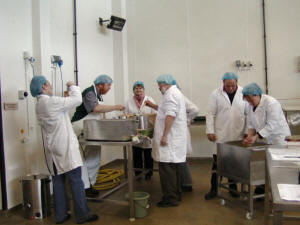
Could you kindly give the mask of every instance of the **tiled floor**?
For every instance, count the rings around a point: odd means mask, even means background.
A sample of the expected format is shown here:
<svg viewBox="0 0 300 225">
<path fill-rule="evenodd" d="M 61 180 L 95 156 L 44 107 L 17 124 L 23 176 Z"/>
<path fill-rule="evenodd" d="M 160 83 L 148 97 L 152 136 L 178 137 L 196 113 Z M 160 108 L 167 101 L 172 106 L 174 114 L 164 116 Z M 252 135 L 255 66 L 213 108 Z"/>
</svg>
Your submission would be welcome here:
<svg viewBox="0 0 300 225">
<path fill-rule="evenodd" d="M 129 212 L 128 207 L 116 205 L 111 203 L 98 203 L 88 202 L 92 211 L 99 214 L 99 220 L 89 224 L 108 225 L 118 225 L 122 224 L 141 225 L 213 225 L 263 225 L 263 202 L 255 202 L 255 214 L 252 220 L 245 219 L 246 211 L 232 204 L 221 205 L 218 199 L 208 201 L 204 200 L 204 196 L 209 188 L 211 160 L 207 159 L 189 161 L 194 181 L 194 188 L 193 192 L 183 194 L 183 198 L 181 203 L 178 207 L 168 208 L 160 208 L 156 207 L 156 203 L 160 200 L 161 194 L 158 172 L 154 174 L 153 178 L 149 181 L 142 180 L 135 183 L 135 190 L 150 192 L 150 206 L 147 217 L 137 219 L 133 222 L 128 221 Z M 16 210 L 11 212 L 0 214 L 0 225 L 16 225 L 55 224 L 52 217 L 41 220 L 33 220 L 23 219 L 22 210 Z M 123 198 L 127 188 L 116 193 L 110 197 L 116 199 Z M 72 219 L 63 224 L 76 224 L 73 216 Z M 288 221 L 283 224 L 292 225 L 299 224 L 299 222 L 294 222 Z M 116 167 L 122 167 L 119 163 Z"/>
</svg>

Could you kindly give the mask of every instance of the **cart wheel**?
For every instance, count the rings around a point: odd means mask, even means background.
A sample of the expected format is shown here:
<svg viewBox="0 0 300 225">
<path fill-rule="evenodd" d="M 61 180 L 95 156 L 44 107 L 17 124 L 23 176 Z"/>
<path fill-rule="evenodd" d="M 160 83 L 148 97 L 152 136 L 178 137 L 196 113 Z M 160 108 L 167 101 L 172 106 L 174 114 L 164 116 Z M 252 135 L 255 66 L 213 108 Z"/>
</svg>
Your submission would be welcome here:
<svg viewBox="0 0 300 225">
<path fill-rule="evenodd" d="M 226 203 L 227 202 L 223 199 L 220 199 L 220 205 L 224 206 Z"/>
<path fill-rule="evenodd" d="M 135 220 L 135 218 L 129 218 L 130 223 L 131 222 L 134 222 Z"/>
<path fill-rule="evenodd" d="M 253 215 L 251 214 L 253 213 L 247 212 L 246 215 L 246 219 L 251 220 Z"/>
</svg>

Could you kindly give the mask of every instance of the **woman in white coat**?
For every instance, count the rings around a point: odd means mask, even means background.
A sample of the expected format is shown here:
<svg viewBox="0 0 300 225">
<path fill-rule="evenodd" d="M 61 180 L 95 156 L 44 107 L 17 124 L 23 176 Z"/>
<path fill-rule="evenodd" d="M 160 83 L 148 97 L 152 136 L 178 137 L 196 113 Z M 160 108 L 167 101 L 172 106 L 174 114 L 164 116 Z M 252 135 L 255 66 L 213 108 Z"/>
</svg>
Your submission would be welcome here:
<svg viewBox="0 0 300 225">
<path fill-rule="evenodd" d="M 189 192 L 193 190 L 192 184 L 193 185 L 191 173 L 189 167 L 187 160 L 185 163 L 181 164 L 180 174 L 181 178 L 181 187 L 182 191 L 187 192 Z M 199 111 L 198 107 L 191 101 L 185 96 L 184 95 L 186 109 L 187 121 L 187 125 L 189 126 L 195 117 L 198 115 Z M 187 155 L 191 155 L 193 151 L 192 149 L 191 136 L 189 129 L 188 127 L 187 132 Z"/>
<path fill-rule="evenodd" d="M 252 83 L 244 87 L 243 92 L 244 99 L 249 103 L 248 114 L 248 135 L 243 141 L 245 145 L 253 144 L 255 142 L 260 139 L 268 144 L 282 145 L 286 145 L 285 138 L 291 135 L 290 130 L 283 112 L 280 103 L 274 98 L 268 95 L 263 94 L 261 89 L 256 83 Z"/>
<path fill-rule="evenodd" d="M 155 102 L 150 96 L 145 96 L 145 88 L 144 83 L 140 81 L 136 81 L 133 86 L 134 96 L 129 99 L 126 104 L 125 109 L 126 114 L 152 114 L 156 113 L 156 110 L 146 105 L 145 102 L 148 101 Z M 145 176 L 145 180 L 150 180 L 152 176 L 153 172 L 153 160 L 151 155 L 152 149 L 152 141 L 142 141 L 141 143 L 133 145 L 133 156 L 134 168 L 141 169 L 145 168 L 149 170 Z M 135 171 L 135 175 L 138 176 L 142 171 Z M 144 154 L 144 160 L 142 159 Z"/>
<path fill-rule="evenodd" d="M 252 83 L 246 86 L 245 86 L 242 92 L 245 100 L 249 103 L 248 110 L 248 133 L 247 137 L 243 139 L 243 144 L 250 145 L 257 141 L 264 142 L 268 144 L 281 145 L 286 145 L 287 143 L 285 140 L 286 137 L 291 135 L 290 130 L 280 104 L 276 99 L 268 95 L 263 94 L 261 89 L 256 83 Z M 265 190 L 264 184 L 256 187 L 255 194 L 263 194 Z"/>
<path fill-rule="evenodd" d="M 37 97 L 36 112 L 38 121 L 41 126 L 46 149 L 47 161 L 49 162 L 48 167 L 53 178 L 54 207 L 55 213 L 55 218 L 57 225 L 62 223 L 70 218 L 70 214 L 68 214 L 69 208 L 67 197 L 65 190 L 65 181 L 66 175 L 69 179 L 74 203 L 74 208 L 76 220 L 77 223 L 83 223 L 99 219 L 97 215 L 91 215 L 86 200 L 84 186 L 81 176 L 82 159 L 80 153 L 78 141 L 72 127 L 68 112 L 71 109 L 79 105 L 82 100 L 79 86 L 74 86 L 72 82 L 68 82 L 67 85 L 70 90 L 69 97 L 60 97 L 52 96 L 52 88 L 50 84 L 45 78 L 44 76 L 34 76 L 30 84 L 30 90 L 33 97 Z"/>
</svg>

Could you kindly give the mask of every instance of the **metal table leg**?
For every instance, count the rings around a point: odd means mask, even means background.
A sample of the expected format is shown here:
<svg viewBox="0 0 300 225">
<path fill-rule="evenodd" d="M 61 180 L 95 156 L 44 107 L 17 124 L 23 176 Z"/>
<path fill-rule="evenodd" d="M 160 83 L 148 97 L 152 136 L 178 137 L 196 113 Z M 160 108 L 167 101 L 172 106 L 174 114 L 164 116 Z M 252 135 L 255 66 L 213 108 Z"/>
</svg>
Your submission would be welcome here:
<svg viewBox="0 0 300 225">
<path fill-rule="evenodd" d="M 270 213 L 270 189 L 269 176 L 267 168 L 267 160 L 265 163 L 265 194 L 264 211 L 264 224 L 267 225 L 268 225 L 268 221 Z"/>
<path fill-rule="evenodd" d="M 252 184 L 251 183 L 250 181 L 249 188 L 248 198 L 249 202 L 249 210 L 246 215 L 246 218 L 250 220 L 251 219 L 252 219 L 254 209 L 253 208 L 253 202 L 254 188 Z"/>
<path fill-rule="evenodd" d="M 128 174 L 128 184 L 129 200 L 130 216 L 129 220 L 132 221 L 136 220 L 135 219 L 134 205 L 133 192 L 133 162 L 132 157 L 133 159 L 132 152 L 132 147 L 131 145 L 127 145 L 128 158 L 127 162 Z"/>
<path fill-rule="evenodd" d="M 282 225 L 282 211 L 273 211 L 273 216 L 274 214 L 273 219 L 273 225 Z"/>
<path fill-rule="evenodd" d="M 124 165 L 123 163 L 124 167 L 124 175 L 126 179 L 128 176 L 128 169 L 127 164 L 128 162 L 127 157 L 127 153 L 126 146 L 123 146 L 123 153 Z"/>
</svg>

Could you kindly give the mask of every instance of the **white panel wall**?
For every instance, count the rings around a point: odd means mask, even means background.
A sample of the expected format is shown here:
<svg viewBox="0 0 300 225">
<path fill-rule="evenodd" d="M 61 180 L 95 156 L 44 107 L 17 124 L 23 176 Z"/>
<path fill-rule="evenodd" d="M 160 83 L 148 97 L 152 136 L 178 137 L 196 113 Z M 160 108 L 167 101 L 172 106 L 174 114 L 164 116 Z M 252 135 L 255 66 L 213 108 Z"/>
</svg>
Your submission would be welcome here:
<svg viewBox="0 0 300 225">
<path fill-rule="evenodd" d="M 242 1 L 231 0 L 225 1 L 220 0 L 206 1 L 178 1 L 168 0 L 158 1 L 152 0 L 144 1 L 130 0 L 128 4 L 128 42 L 129 82 L 139 79 L 146 81 L 147 93 L 153 96 L 157 101 L 161 97 L 156 87 L 155 79 L 159 74 L 170 73 L 174 75 L 185 95 L 195 102 L 200 107 L 200 114 L 204 116 L 208 95 L 221 84 L 221 76 L 228 71 L 236 71 L 234 62 L 238 59 L 245 61 L 250 59 L 254 65 L 253 69 L 249 71 L 238 72 L 240 76 L 240 81 L 242 85 L 254 80 L 260 84 L 264 85 L 263 68 L 263 51 L 262 26 L 260 0 Z"/>
<path fill-rule="evenodd" d="M 51 55 L 60 55 L 64 62 L 62 68 L 64 84 L 67 80 L 74 80 L 73 49 L 73 0 L 62 1 L 54 0 L 18 0 L 14 1 L 6 0 L 0 0 L 0 24 L 2 28 L 0 39 L 0 68 L 2 76 L 2 102 L 18 102 L 19 108 L 15 111 L 3 111 L 5 149 L 8 197 L 8 207 L 10 208 L 22 202 L 22 193 L 19 178 L 28 173 L 36 173 L 47 172 L 41 144 L 40 128 L 36 123 L 34 108 L 34 100 L 30 95 L 28 99 L 29 121 L 29 129 L 28 129 L 26 101 L 19 101 L 17 97 L 17 90 L 26 90 L 25 75 L 25 68 L 23 58 L 23 51 L 27 49 L 36 59 L 35 67 L 37 74 L 44 74 L 51 82 L 53 70 L 50 61 Z M 123 60 L 118 64 L 114 64 L 114 44 L 122 47 L 122 37 L 113 41 L 112 31 L 100 28 L 98 21 L 99 16 L 105 19 L 110 17 L 112 9 L 112 1 L 105 1 L 89 0 L 87 1 L 77 1 L 78 25 L 79 85 L 83 89 L 91 85 L 97 76 L 104 73 L 110 75 L 118 86 L 123 86 L 118 79 L 114 79 L 114 67 L 119 66 L 123 67 Z M 102 164 L 121 157 L 120 150 L 110 149 L 102 153 Z M 115 104 L 115 92 L 114 88 L 103 98 L 107 104 Z M 24 145 L 20 141 L 20 129 L 26 130 L 24 136 L 31 138 Z M 61 94 L 61 82 L 60 75 L 57 69 L 57 94 Z M 31 67 L 27 64 L 28 83 L 32 77 Z M 121 2 L 113 3 L 116 10 L 121 7 Z M 77 130 L 81 130 L 82 124 L 80 123 L 74 126 Z M 115 54 L 119 54 L 117 50 Z"/>
<path fill-rule="evenodd" d="M 262 0 L 247 0 L 243 1 L 231 0 L 194 0 L 190 1 L 170 0 L 147 0 L 143 1 L 131 0 L 127 3 L 128 21 L 128 53 L 129 87 L 136 80 L 143 80 L 146 84 L 146 92 L 159 102 L 161 98 L 155 82 L 158 75 L 164 73 L 170 73 L 175 76 L 184 94 L 198 105 L 201 115 L 204 115 L 209 95 L 213 90 L 222 84 L 221 79 L 224 72 L 231 71 L 237 72 L 240 78 L 239 82 L 242 86 L 255 81 L 265 90 L 262 4 Z M 269 93 L 280 98 L 286 98 L 299 97 L 300 90 L 297 86 L 300 76 L 296 69 L 300 54 L 299 31 L 300 20 L 299 15 L 300 1 L 295 0 L 287 1 L 274 0 L 270 1 L 266 0 L 266 17 L 268 45 Z M 191 131 L 193 140 L 194 156 L 209 156 L 211 146 L 206 140 L 204 127 L 193 127 Z M 247 62 L 251 61 L 254 66 L 250 71 L 238 71 L 234 64 L 237 59 Z"/>
<path fill-rule="evenodd" d="M 296 0 L 283 1 L 277 0 L 267 1 L 266 9 L 267 22 L 266 20 L 268 37 L 267 38 L 268 42 L 267 42 L 269 61 L 269 72 L 270 94 L 281 99 L 293 98 L 297 97 L 300 98 L 300 90 L 299 86 L 300 80 L 300 73 L 297 69 L 297 65 L 300 60 L 300 19 L 300 15 L 299 11 L 300 7 L 300 1 Z M 281 102 L 288 105 L 290 101 L 286 100 Z M 299 105 L 300 101 L 298 100 L 291 103 Z"/>
<path fill-rule="evenodd" d="M 40 148 L 36 135 L 35 118 L 33 111 L 33 99 L 28 99 L 28 104 L 29 108 L 27 114 L 26 100 L 18 100 L 18 90 L 26 90 L 25 67 L 23 57 L 23 50 L 29 51 L 32 55 L 32 32 L 31 9 L 31 1 L 27 0 L 8 1 L 0 0 L 0 24 L 2 31 L 0 37 L 0 65 L 2 85 L 2 102 L 13 102 L 18 103 L 18 109 L 13 111 L 3 111 L 4 136 L 4 142 L 6 166 L 7 189 L 8 199 L 8 206 L 9 208 L 21 202 L 22 200 L 19 178 L 27 173 L 36 172 L 38 169 L 38 162 L 41 154 L 39 154 Z M 20 141 L 22 136 L 20 131 L 22 128 L 25 132 L 23 135 L 30 138 L 29 142 L 24 144 Z M 27 75 L 31 77 L 31 69 L 28 67 Z M 28 129 L 27 117 L 28 115 L 30 128 Z M 3 110 L 3 104 L 0 108 Z"/>
</svg>

